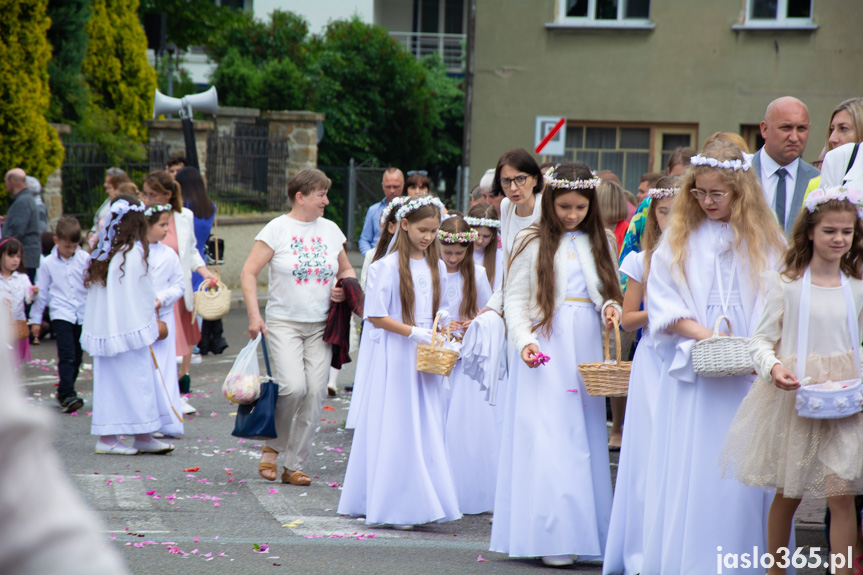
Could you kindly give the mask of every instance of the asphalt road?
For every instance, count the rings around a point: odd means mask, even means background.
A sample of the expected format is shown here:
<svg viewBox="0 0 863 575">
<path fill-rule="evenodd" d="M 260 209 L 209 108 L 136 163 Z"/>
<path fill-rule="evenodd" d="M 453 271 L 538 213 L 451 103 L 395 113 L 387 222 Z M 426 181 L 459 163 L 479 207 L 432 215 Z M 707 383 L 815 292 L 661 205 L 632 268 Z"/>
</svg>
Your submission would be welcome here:
<svg viewBox="0 0 863 575">
<path fill-rule="evenodd" d="M 93 454 L 95 438 L 89 435 L 93 372 L 84 370 L 77 385 L 87 404 L 76 416 L 59 413 L 54 398 L 56 347 L 51 339 L 32 349 L 35 362 L 22 368 L 20 375 L 31 402 L 53 414 L 55 444 L 68 474 L 89 505 L 102 516 L 106 541 L 119 550 L 133 573 L 243 574 L 283 572 L 326 575 L 347 573 L 414 574 L 494 574 L 560 572 L 543 566 L 538 560 L 516 560 L 488 551 L 491 514 L 468 516 L 458 521 L 420 527 L 411 532 L 366 527 L 360 519 L 339 516 L 336 511 L 353 432 L 343 429 L 351 394 L 343 391 L 327 400 L 306 472 L 314 477 L 311 487 L 266 482 L 256 474 L 262 443 L 231 437 L 235 407 L 220 395 L 221 383 L 242 346 L 248 341 L 245 311 L 233 310 L 225 319 L 225 333 L 230 346 L 222 356 L 205 356 L 201 365 L 192 365 L 193 404 L 200 412 L 187 418 L 185 437 L 174 441 L 177 449 L 169 455 L 110 456 Z M 580 563 L 563 571 L 571 573 L 601 573 L 600 565 Z M 340 387 L 352 383 L 354 364 L 348 364 L 340 375 Z M 798 531 L 798 545 L 801 535 L 819 545 L 820 533 Z M 256 553 L 254 546 L 269 545 L 266 553 Z M 616 472 L 617 454 L 612 454 L 612 474 Z"/>
</svg>

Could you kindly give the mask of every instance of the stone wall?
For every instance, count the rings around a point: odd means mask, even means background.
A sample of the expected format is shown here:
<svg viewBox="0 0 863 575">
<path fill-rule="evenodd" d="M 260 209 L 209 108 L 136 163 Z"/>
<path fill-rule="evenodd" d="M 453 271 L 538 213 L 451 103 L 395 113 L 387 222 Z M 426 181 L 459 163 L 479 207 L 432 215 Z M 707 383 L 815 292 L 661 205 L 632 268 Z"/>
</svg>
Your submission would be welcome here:
<svg viewBox="0 0 863 575">
<path fill-rule="evenodd" d="M 287 138 L 289 143 L 288 178 L 304 168 L 317 167 L 318 122 L 325 121 L 325 115 L 306 111 L 269 111 L 260 116 L 269 123 L 269 133 L 271 138 Z"/>
</svg>

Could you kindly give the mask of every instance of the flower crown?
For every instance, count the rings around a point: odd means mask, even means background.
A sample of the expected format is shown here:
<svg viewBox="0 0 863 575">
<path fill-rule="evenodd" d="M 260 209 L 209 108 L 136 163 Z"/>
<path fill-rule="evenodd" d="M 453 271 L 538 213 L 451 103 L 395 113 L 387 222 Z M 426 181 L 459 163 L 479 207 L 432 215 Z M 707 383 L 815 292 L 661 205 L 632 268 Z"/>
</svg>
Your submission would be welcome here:
<svg viewBox="0 0 863 575">
<path fill-rule="evenodd" d="M 148 218 L 152 216 L 157 213 L 169 212 L 173 209 L 171 205 L 167 204 L 160 205 L 156 205 L 149 207 L 144 210 L 144 215 Z"/>
<path fill-rule="evenodd" d="M 544 175 L 545 184 L 554 189 L 567 189 L 571 190 L 586 189 L 595 189 L 602 181 L 599 177 L 595 177 L 588 179 L 580 179 L 570 180 L 563 178 L 558 178 L 556 172 L 557 166 L 555 166 Z"/>
<path fill-rule="evenodd" d="M 458 217 L 458 214 L 452 213 L 448 213 L 441 216 L 441 222 L 443 222 L 449 219 L 456 217 Z"/>
<path fill-rule="evenodd" d="M 738 159 L 721 161 L 715 158 L 707 157 L 699 154 L 690 158 L 690 163 L 695 166 L 706 166 L 723 169 L 730 169 L 736 171 L 740 170 L 747 171 L 751 168 L 751 160 L 747 159 L 742 160 Z"/>
<path fill-rule="evenodd" d="M 429 205 L 433 205 L 441 211 L 445 210 L 445 206 L 443 204 L 437 197 L 431 196 L 424 196 L 420 197 L 414 197 L 402 205 L 396 213 L 396 218 L 398 222 L 410 213 L 422 207 Z"/>
<path fill-rule="evenodd" d="M 655 199 L 662 199 L 667 198 L 674 197 L 680 192 L 680 188 L 652 188 L 648 190 L 648 197 Z"/>
<path fill-rule="evenodd" d="M 386 205 L 381 214 L 380 221 L 380 225 L 384 225 L 395 207 L 403 205 L 406 201 L 411 198 L 408 196 L 397 196 Z"/>
<path fill-rule="evenodd" d="M 479 235 L 477 231 L 472 229 L 470 231 L 454 233 L 441 230 L 438 231 L 438 238 L 442 243 L 451 244 L 457 244 L 473 242 L 477 240 Z"/>
<path fill-rule="evenodd" d="M 115 235 L 123 216 L 131 211 L 140 213 L 145 211 L 144 205 L 139 203 L 131 204 L 126 199 L 121 199 L 114 202 L 110 207 L 111 219 L 100 231 L 97 246 L 93 253 L 93 258 L 99 261 L 106 261 L 109 257 Z"/>
<path fill-rule="evenodd" d="M 467 216 L 463 218 L 467 224 L 474 227 L 480 227 L 499 228 L 501 225 L 500 220 L 496 219 L 484 218 L 479 218 Z"/>
<path fill-rule="evenodd" d="M 809 193 L 804 201 L 804 206 L 810 213 L 814 213 L 818 208 L 818 206 L 832 200 L 846 201 L 854 205 L 857 209 L 858 217 L 863 217 L 863 193 L 855 189 L 850 189 L 840 186 L 836 186 L 825 189 L 818 188 Z"/>
</svg>

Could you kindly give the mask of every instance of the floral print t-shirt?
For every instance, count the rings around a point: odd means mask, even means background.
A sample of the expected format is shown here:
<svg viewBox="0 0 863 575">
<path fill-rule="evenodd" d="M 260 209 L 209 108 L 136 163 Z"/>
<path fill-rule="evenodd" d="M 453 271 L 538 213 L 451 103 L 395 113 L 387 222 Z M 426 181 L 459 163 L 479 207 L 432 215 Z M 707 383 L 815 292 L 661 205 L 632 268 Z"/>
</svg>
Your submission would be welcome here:
<svg viewBox="0 0 863 575">
<path fill-rule="evenodd" d="M 263 242 L 275 251 L 269 265 L 269 287 L 266 313 L 268 318 L 301 322 L 326 322 L 330 305 L 330 292 L 335 282 L 338 269 L 338 257 L 347 239 L 337 225 L 330 220 L 319 218 L 312 222 L 301 222 L 283 214 L 267 224 L 255 239 Z"/>
</svg>

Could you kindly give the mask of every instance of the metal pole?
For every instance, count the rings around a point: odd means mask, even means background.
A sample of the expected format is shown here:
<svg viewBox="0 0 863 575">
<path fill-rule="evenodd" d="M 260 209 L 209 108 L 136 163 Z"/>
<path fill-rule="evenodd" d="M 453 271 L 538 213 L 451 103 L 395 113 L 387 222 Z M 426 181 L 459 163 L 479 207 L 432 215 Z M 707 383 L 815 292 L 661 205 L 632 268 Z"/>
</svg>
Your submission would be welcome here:
<svg viewBox="0 0 863 575">
<path fill-rule="evenodd" d="M 463 209 L 464 189 L 462 179 L 462 166 L 457 166 L 456 171 L 456 181 L 455 179 L 456 196 L 455 209 L 462 211 L 464 211 Z"/>
<path fill-rule="evenodd" d="M 347 203 L 348 205 L 346 237 L 350 246 L 355 247 L 357 243 L 355 236 L 355 222 L 357 206 L 356 189 L 356 174 L 355 161 L 352 157 L 349 163 L 349 170 L 348 174 L 349 182 Z"/>
<path fill-rule="evenodd" d="M 476 26 L 476 0 L 469 0 L 469 6 L 465 69 L 465 107 L 463 143 L 463 150 L 464 182 L 465 196 L 469 195 L 469 170 L 471 158 L 471 136 L 474 65 L 475 32 Z"/>
</svg>

